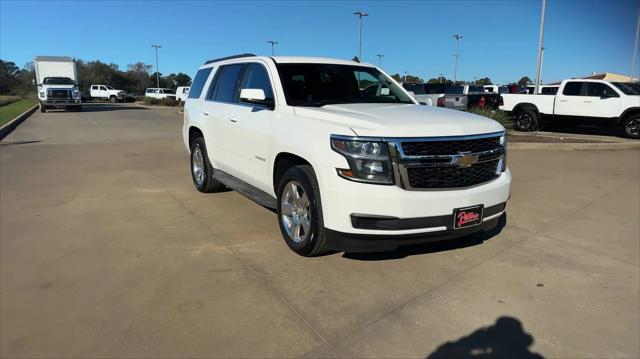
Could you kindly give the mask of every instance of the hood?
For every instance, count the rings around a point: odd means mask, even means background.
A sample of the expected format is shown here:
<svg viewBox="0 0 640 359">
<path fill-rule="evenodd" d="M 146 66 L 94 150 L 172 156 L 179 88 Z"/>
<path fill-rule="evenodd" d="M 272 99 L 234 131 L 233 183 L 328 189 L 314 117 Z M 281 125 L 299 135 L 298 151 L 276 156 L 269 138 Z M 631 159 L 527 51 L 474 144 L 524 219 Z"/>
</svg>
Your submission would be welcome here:
<svg viewBox="0 0 640 359">
<path fill-rule="evenodd" d="M 297 115 L 348 127 L 359 136 L 394 137 L 423 137 L 472 135 L 504 131 L 504 127 L 497 122 L 485 117 L 461 111 L 422 105 L 404 104 L 342 104 L 338 105 L 328 105 L 321 107 L 295 107 L 295 114 Z"/>
<path fill-rule="evenodd" d="M 78 87 L 75 85 L 50 85 L 44 84 L 40 86 L 43 89 L 74 89 Z"/>
</svg>

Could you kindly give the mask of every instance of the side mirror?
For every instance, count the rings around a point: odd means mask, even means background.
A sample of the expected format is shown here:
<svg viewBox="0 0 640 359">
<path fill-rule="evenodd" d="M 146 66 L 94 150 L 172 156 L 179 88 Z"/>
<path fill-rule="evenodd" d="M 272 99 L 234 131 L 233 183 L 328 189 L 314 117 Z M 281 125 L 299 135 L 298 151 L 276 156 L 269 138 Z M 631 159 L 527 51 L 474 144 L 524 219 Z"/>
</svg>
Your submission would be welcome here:
<svg viewBox="0 0 640 359">
<path fill-rule="evenodd" d="M 240 101 L 244 102 L 262 105 L 267 106 L 274 106 L 274 102 L 273 99 L 267 99 L 265 94 L 262 89 L 242 89 L 240 93 Z"/>
</svg>

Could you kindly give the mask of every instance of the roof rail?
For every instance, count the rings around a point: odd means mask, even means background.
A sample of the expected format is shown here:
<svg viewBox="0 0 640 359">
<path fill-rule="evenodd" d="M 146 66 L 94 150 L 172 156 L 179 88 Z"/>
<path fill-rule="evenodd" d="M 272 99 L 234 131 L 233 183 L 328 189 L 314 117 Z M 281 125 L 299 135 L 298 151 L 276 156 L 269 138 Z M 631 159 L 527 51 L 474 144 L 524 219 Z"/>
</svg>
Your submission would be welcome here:
<svg viewBox="0 0 640 359">
<path fill-rule="evenodd" d="M 205 65 L 208 64 L 221 61 L 239 58 L 250 57 L 254 57 L 257 55 L 249 53 L 243 53 L 245 54 L 241 54 L 230 56 L 220 58 L 209 60 L 205 62 Z"/>
</svg>

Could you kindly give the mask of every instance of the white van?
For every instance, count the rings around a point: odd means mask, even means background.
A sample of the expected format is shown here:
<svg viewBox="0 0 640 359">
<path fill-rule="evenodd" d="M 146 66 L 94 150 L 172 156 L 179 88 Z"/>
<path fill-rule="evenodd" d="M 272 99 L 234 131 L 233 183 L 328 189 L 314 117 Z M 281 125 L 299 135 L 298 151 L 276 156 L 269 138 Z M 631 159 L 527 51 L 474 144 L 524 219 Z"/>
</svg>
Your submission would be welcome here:
<svg viewBox="0 0 640 359">
<path fill-rule="evenodd" d="M 188 96 L 190 88 L 189 86 L 181 86 L 176 88 L 176 100 L 183 103 L 185 102 Z"/>
<path fill-rule="evenodd" d="M 154 98 L 158 99 L 171 98 L 175 99 L 176 97 L 174 90 L 166 88 L 147 88 L 145 94 L 146 97 Z"/>
</svg>

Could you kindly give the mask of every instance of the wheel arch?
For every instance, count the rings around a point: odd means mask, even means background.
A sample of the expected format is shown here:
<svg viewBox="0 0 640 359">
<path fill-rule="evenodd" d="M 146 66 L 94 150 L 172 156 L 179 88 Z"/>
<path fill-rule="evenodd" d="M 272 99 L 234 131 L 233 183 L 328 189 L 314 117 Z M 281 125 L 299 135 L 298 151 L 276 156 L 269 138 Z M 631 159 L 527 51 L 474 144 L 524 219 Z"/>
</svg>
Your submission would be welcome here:
<svg viewBox="0 0 640 359">
<path fill-rule="evenodd" d="M 191 148 L 191 146 L 195 140 L 196 138 L 201 137 L 204 139 L 204 135 L 201 129 L 195 126 L 191 125 L 188 130 L 188 140 L 189 148 Z"/>
<path fill-rule="evenodd" d="M 280 179 L 288 169 L 294 166 L 299 165 L 309 165 L 313 167 L 309 161 L 302 157 L 289 152 L 280 152 L 275 158 L 273 163 L 273 167 L 272 176 L 274 193 L 278 194 L 277 193 L 277 187 Z"/>
<path fill-rule="evenodd" d="M 526 110 L 533 110 L 539 117 L 540 115 L 540 114 L 539 110 L 535 104 L 531 103 L 520 103 L 516 105 L 512 111 L 513 114 Z"/>
<path fill-rule="evenodd" d="M 633 107 L 626 109 L 618 118 L 615 123 L 618 125 L 622 124 L 622 121 L 626 119 L 629 116 L 640 113 L 640 107 Z"/>
</svg>

